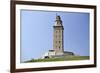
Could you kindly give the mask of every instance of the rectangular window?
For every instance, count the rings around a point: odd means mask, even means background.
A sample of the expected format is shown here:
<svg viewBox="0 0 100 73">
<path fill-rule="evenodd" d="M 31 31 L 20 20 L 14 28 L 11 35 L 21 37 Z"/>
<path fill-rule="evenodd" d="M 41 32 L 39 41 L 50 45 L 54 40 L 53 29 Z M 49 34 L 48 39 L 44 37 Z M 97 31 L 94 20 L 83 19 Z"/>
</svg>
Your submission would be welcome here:
<svg viewBox="0 0 100 73">
<path fill-rule="evenodd" d="M 60 45 L 59 48 L 60 50 Z"/>
<path fill-rule="evenodd" d="M 60 41 L 59 42 L 60 44 Z"/>
<path fill-rule="evenodd" d="M 57 34 L 57 29 L 56 32 Z"/>
</svg>

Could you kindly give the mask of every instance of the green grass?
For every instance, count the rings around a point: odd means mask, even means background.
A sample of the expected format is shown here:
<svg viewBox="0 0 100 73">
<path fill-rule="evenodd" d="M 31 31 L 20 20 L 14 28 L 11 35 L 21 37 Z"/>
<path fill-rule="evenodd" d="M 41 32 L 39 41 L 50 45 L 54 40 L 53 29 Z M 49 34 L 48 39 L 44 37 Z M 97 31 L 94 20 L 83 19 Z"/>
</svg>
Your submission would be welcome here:
<svg viewBox="0 0 100 73">
<path fill-rule="evenodd" d="M 57 58 L 51 58 L 39 59 L 33 59 L 25 62 L 25 63 L 32 62 L 46 62 L 59 61 L 67 61 L 80 60 L 88 60 L 89 58 L 89 56 L 63 56 L 65 57 Z"/>
</svg>

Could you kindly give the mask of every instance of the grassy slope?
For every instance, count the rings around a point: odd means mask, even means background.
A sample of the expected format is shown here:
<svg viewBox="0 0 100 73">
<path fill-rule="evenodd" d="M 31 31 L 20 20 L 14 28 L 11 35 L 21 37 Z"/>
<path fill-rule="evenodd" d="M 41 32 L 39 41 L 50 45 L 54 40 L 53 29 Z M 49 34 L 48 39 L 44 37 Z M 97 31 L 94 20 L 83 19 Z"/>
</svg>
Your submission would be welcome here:
<svg viewBox="0 0 100 73">
<path fill-rule="evenodd" d="M 66 57 L 56 58 L 52 58 L 40 59 L 33 59 L 29 61 L 25 61 L 28 62 L 44 62 L 57 61 L 66 61 L 79 60 L 88 60 L 89 58 L 89 56 L 64 56 Z"/>
</svg>

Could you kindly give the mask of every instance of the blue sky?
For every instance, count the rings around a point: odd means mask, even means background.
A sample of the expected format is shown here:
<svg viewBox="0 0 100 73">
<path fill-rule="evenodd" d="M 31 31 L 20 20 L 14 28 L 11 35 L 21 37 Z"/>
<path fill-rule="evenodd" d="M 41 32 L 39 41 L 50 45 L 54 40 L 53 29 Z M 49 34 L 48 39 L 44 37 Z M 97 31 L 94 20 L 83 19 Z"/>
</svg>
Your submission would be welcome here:
<svg viewBox="0 0 100 73">
<path fill-rule="evenodd" d="M 58 16 L 59 14 L 63 22 L 64 30 L 64 50 L 67 51 L 74 52 L 76 55 L 87 56 L 89 55 L 89 15 L 90 17 L 89 13 L 70 12 L 59 12 L 43 11 L 26 10 L 21 10 L 21 61 L 24 61 L 29 60 L 33 58 L 39 58 L 46 52 L 51 49 L 53 49 L 53 26 L 55 22 L 56 16 L 56 12 Z"/>
</svg>

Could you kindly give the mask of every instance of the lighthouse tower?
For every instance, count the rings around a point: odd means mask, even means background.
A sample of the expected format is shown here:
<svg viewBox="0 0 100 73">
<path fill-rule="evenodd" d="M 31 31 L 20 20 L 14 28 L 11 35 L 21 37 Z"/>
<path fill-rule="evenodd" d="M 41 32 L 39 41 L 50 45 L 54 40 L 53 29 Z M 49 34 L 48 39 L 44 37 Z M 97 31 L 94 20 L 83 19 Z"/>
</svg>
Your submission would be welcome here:
<svg viewBox="0 0 100 73">
<path fill-rule="evenodd" d="M 70 55 L 74 55 L 74 53 L 73 52 L 65 51 L 64 50 L 64 29 L 61 18 L 59 15 L 56 15 L 56 18 L 55 23 L 53 27 L 53 50 L 50 50 L 43 55 L 42 58 L 52 58 L 61 57 L 59 58 Z"/>
<path fill-rule="evenodd" d="M 64 27 L 63 27 L 61 18 L 58 14 L 56 17 L 55 23 L 53 27 L 53 50 L 55 51 L 55 55 L 62 55 L 64 52 L 64 45 L 63 40 L 64 36 L 63 38 Z"/>
</svg>

